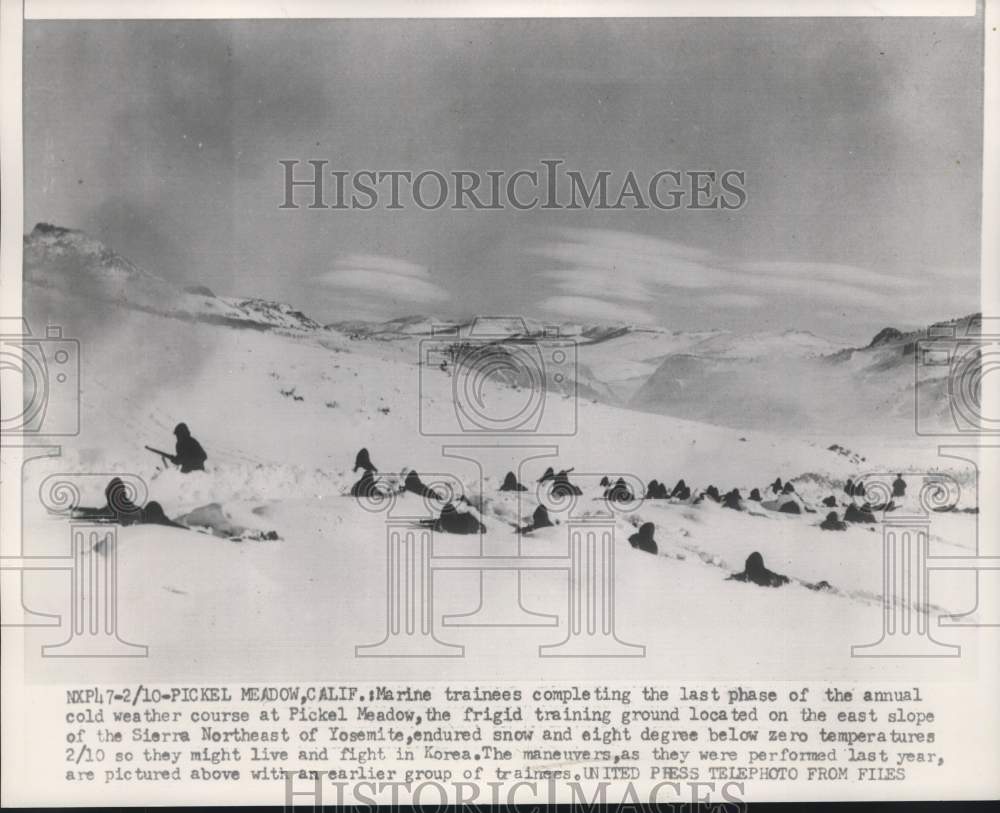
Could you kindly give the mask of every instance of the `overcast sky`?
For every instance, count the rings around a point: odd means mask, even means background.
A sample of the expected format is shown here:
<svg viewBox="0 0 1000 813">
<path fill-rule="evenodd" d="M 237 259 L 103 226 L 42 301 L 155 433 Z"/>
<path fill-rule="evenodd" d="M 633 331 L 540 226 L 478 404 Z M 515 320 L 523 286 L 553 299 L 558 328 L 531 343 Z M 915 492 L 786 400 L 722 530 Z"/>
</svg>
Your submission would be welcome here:
<svg viewBox="0 0 1000 813">
<path fill-rule="evenodd" d="M 715 327 L 746 331 L 799 328 L 836 338 L 866 339 L 884 325 L 916 325 L 978 309 L 982 19 L 589 20 L 27 23 L 25 55 L 25 189 L 27 226 L 39 221 L 86 229 L 149 270 L 180 283 L 203 283 L 219 293 L 283 298 L 321 321 L 427 313 L 450 317 L 505 312 L 561 320 L 649 322 L 677 329 Z M 736 211 L 463 211 L 441 210 L 283 211 L 283 159 L 325 159 L 338 170 L 529 170 L 551 157 L 573 169 L 649 176 L 658 170 L 743 170 L 748 204 Z"/>
</svg>

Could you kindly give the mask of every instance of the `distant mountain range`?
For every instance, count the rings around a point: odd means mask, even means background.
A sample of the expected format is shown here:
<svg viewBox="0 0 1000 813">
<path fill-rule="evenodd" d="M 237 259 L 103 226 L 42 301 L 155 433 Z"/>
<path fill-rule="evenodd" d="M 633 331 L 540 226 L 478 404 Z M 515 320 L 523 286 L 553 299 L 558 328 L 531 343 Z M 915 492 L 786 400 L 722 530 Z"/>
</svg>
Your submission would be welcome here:
<svg viewBox="0 0 1000 813">
<path fill-rule="evenodd" d="M 836 347 L 799 333 L 741 339 L 716 345 L 713 339 L 666 357 L 626 402 L 629 407 L 738 427 L 824 431 L 834 428 L 857 434 L 913 434 L 917 415 L 924 424 L 947 430 L 950 414 L 947 366 L 923 366 L 915 353 L 918 339 L 927 338 L 927 330 L 904 332 L 886 327 L 865 347 Z M 948 327 L 965 336 L 976 314 L 932 325 L 938 330 Z"/>
<path fill-rule="evenodd" d="M 885 327 L 864 347 L 848 347 L 799 330 L 741 335 L 719 330 L 683 332 L 623 324 L 549 323 L 531 319 L 494 322 L 501 346 L 504 337 L 534 340 L 543 345 L 553 334 L 574 340 L 577 361 L 571 368 L 579 396 L 641 411 L 658 413 L 740 428 L 783 429 L 797 431 L 912 434 L 915 408 L 924 420 L 949 421 L 947 367 L 920 371 L 913 352 L 926 331 L 903 332 Z M 445 321 L 426 315 L 405 316 L 383 322 L 345 321 L 322 325 L 288 304 L 264 299 L 218 296 L 204 285 L 180 288 L 149 272 L 80 231 L 39 223 L 24 240 L 24 271 L 27 297 L 33 285 L 179 319 L 318 337 L 335 332 L 359 341 L 412 342 L 441 333 Z M 966 316 L 933 326 L 950 326 L 962 335 L 976 316 Z M 461 337 L 468 333 L 471 322 L 451 323 Z M 918 400 L 915 381 L 922 373 L 926 375 Z"/>
</svg>

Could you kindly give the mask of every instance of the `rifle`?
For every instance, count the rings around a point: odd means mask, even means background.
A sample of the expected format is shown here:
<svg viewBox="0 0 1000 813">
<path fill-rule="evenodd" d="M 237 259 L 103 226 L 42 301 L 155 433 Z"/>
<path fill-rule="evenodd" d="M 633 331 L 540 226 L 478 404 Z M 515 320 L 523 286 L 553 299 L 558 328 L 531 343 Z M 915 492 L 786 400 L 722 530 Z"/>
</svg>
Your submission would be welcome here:
<svg viewBox="0 0 1000 813">
<path fill-rule="evenodd" d="M 173 458 L 174 456 L 163 451 L 146 445 L 144 448 L 160 456 L 165 464 L 168 462 L 174 463 Z"/>
</svg>

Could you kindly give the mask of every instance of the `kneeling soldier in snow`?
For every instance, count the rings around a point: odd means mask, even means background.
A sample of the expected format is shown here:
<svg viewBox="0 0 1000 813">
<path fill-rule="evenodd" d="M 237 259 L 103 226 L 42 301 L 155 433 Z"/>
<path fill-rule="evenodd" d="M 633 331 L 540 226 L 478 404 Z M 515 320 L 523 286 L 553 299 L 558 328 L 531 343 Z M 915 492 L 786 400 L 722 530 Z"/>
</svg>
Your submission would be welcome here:
<svg viewBox="0 0 1000 813">
<path fill-rule="evenodd" d="M 779 587 L 789 582 L 789 578 L 785 575 L 776 573 L 766 568 L 761 554 L 755 551 L 746 559 L 744 571 L 729 576 L 727 580 L 734 580 L 748 582 L 767 587 Z"/>
<path fill-rule="evenodd" d="M 175 455 L 170 455 L 160 450 L 147 446 L 146 449 L 160 455 L 164 460 L 168 460 L 178 466 L 183 474 L 193 471 L 203 471 L 207 455 L 198 441 L 192 437 L 186 424 L 182 422 L 175 427 L 174 432 L 176 438 Z"/>
</svg>

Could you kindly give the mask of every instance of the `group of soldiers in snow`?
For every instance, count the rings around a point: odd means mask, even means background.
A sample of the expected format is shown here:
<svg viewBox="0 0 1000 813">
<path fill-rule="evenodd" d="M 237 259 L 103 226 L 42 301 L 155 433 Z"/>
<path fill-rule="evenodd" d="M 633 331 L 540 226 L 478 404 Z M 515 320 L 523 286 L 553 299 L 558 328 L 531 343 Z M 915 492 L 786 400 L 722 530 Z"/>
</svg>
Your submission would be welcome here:
<svg viewBox="0 0 1000 813">
<path fill-rule="evenodd" d="M 113 477 L 105 488 L 105 506 L 99 508 L 79 507 L 74 510 L 74 516 L 100 521 L 113 522 L 123 525 L 144 524 L 155 524 L 181 528 L 187 527 L 167 518 L 159 502 L 151 501 L 144 506 L 138 506 L 133 503 L 130 490 L 120 477 Z M 160 456 L 163 461 L 174 465 L 183 473 L 203 471 L 207 456 L 202 446 L 191 434 L 187 425 L 182 422 L 173 429 L 176 440 L 174 454 L 148 446 L 144 447 Z"/>
<path fill-rule="evenodd" d="M 660 499 L 692 504 L 710 500 L 726 508 L 739 511 L 746 510 L 746 502 L 737 487 L 723 494 L 712 484 L 696 496 L 682 478 L 671 489 L 654 479 L 647 486 L 643 498 L 649 500 Z M 421 524 L 434 530 L 462 534 L 483 532 L 485 528 L 477 509 L 462 495 L 446 502 L 437 518 L 422 520 Z M 792 514 L 815 513 L 798 495 L 793 484 L 778 477 L 766 488 L 766 497 L 757 487 L 751 490 L 747 499 L 773 511 Z M 872 507 L 867 502 L 858 507 L 853 500 L 864 496 L 864 485 L 848 480 L 844 491 L 853 501 L 848 503 L 842 521 L 836 511 L 830 511 L 818 527 L 824 530 L 845 530 L 848 523 L 875 523 L 874 510 L 891 510 L 893 504 Z M 389 496 L 388 486 L 376 480 L 377 469 L 372 462 L 367 449 L 362 449 L 356 457 L 354 471 L 362 470 L 362 476 L 351 489 L 351 495 L 371 497 Z M 760 553 L 755 551 L 748 557 L 743 571 L 731 575 L 730 579 L 765 586 L 777 587 L 789 582 L 788 577 L 767 570 Z M 581 495 L 583 491 L 569 479 L 573 468 L 557 471 L 549 467 L 537 483 L 547 483 L 552 496 Z M 636 498 L 624 478 L 612 479 L 605 477 L 600 482 L 604 499 L 615 502 L 630 502 Z M 645 521 L 629 539 L 632 548 L 652 554 L 658 554 L 654 523 Z M 539 504 L 526 524 L 514 526 L 515 532 L 523 534 L 554 525 L 545 505 Z M 421 482 L 418 472 L 408 471 L 399 490 L 443 501 L 442 497 Z M 528 489 L 509 470 L 499 488 L 500 492 L 524 492 Z M 891 490 L 895 500 L 905 497 L 906 483 L 898 474 Z M 832 589 L 826 581 L 803 585 L 814 590 Z M 833 494 L 823 500 L 825 507 L 834 507 L 839 503 Z"/>
<path fill-rule="evenodd" d="M 447 500 L 435 489 L 423 483 L 418 472 L 410 470 L 405 473 L 399 491 L 444 503 L 437 518 L 421 520 L 421 524 L 436 531 L 460 534 L 481 533 L 486 529 L 476 507 L 463 495 Z M 178 528 L 189 527 L 167 518 L 160 503 L 151 500 L 144 506 L 134 505 L 121 478 L 113 478 L 105 490 L 106 505 L 102 508 L 78 508 L 75 515 L 123 524 L 155 524 Z M 829 512 L 819 526 L 822 530 L 845 531 L 849 523 L 873 523 L 875 510 L 892 510 L 895 499 L 904 499 L 907 485 L 899 473 L 892 486 L 892 498 L 887 505 L 873 506 L 864 501 L 859 507 L 857 500 L 865 497 L 864 485 L 849 478 L 843 490 L 850 499 L 842 520 L 835 510 Z M 649 482 L 642 498 L 696 504 L 709 500 L 729 509 L 740 511 L 746 510 L 746 502 L 737 487 L 723 494 L 712 484 L 695 496 L 682 477 L 669 492 L 666 485 L 654 479 Z M 184 422 L 174 428 L 176 441 L 174 454 L 146 446 L 183 473 L 204 471 L 207 455 Z M 767 488 L 767 498 L 755 487 L 746 498 L 772 511 L 795 514 L 816 512 L 802 501 L 791 482 L 783 483 L 779 476 Z M 361 478 L 351 487 L 351 496 L 373 498 L 389 496 L 388 486 L 377 479 L 378 470 L 365 447 L 355 457 L 354 471 L 362 470 Z M 765 586 L 782 586 L 789 578 L 766 569 L 760 553 L 755 551 L 747 559 L 744 570 L 729 578 Z M 583 491 L 569 480 L 572 469 L 557 471 L 549 467 L 537 483 L 550 483 L 549 490 L 553 496 L 579 496 Z M 634 549 L 653 554 L 658 553 L 653 522 L 644 522 L 628 540 Z M 605 499 L 615 502 L 630 502 L 636 498 L 623 478 L 612 481 L 606 476 L 600 481 Z M 545 505 L 539 504 L 526 524 L 514 526 L 515 532 L 523 534 L 554 525 Z M 528 490 L 508 471 L 499 490 L 503 492 L 523 492 Z M 830 495 L 821 502 L 831 509 L 838 504 L 836 496 Z M 817 585 L 805 585 L 814 589 L 825 589 L 830 586 L 822 582 Z M 278 538 L 271 531 L 265 538 Z M 204 508 L 219 508 L 214 504 Z"/>
<path fill-rule="evenodd" d="M 218 536 L 231 539 L 244 539 L 249 538 L 275 540 L 279 538 L 275 531 L 261 531 L 244 527 L 232 522 L 218 502 L 202 506 L 174 520 L 167 517 L 161 504 L 153 499 L 141 507 L 133 501 L 132 490 L 120 477 L 113 477 L 105 488 L 105 505 L 101 507 L 77 507 L 71 512 L 74 517 L 93 521 L 119 524 L 124 526 L 150 524 L 182 529 L 203 528 Z M 183 422 L 174 427 L 175 450 L 173 454 L 148 446 L 144 448 L 160 456 L 164 463 L 175 466 L 183 474 L 204 471 L 207 454 L 197 439 L 193 437 L 187 425 Z"/>
</svg>

